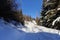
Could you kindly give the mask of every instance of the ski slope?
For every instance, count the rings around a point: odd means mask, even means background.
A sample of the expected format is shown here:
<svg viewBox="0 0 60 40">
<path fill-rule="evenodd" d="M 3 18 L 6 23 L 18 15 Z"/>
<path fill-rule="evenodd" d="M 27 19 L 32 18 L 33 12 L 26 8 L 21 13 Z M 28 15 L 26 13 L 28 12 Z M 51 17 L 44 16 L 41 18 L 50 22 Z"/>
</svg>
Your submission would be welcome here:
<svg viewBox="0 0 60 40">
<path fill-rule="evenodd" d="M 2 19 L 0 19 L 0 40 L 60 40 L 60 35 L 58 33 L 59 30 L 52 29 L 41 26 L 36 25 L 36 22 L 34 21 L 30 22 L 32 21 L 25 21 L 25 26 L 21 25 L 22 24 L 18 25 L 17 26 L 17 27 L 11 23 L 8 23 L 6 22 Z"/>
</svg>

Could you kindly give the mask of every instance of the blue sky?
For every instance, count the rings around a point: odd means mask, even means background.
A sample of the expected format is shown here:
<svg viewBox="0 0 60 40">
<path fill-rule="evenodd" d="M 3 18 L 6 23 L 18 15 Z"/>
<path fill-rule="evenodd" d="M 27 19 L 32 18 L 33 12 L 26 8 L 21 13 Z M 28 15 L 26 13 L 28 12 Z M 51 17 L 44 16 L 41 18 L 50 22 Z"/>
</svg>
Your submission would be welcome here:
<svg viewBox="0 0 60 40">
<path fill-rule="evenodd" d="M 19 6 L 18 10 L 20 8 L 22 7 L 23 14 L 28 15 L 34 18 L 37 16 L 40 16 L 40 12 L 42 8 L 42 0 L 21 0 L 23 1 L 17 0 L 17 2 Z M 20 3 L 23 5 L 20 7 L 20 6 L 19 2 Z"/>
</svg>

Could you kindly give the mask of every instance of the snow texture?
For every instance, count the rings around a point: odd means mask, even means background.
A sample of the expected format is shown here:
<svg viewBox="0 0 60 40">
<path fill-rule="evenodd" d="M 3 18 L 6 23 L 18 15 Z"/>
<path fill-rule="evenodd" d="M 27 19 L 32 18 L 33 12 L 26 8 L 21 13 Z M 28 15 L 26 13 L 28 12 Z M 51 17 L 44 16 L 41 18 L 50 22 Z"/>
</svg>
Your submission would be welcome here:
<svg viewBox="0 0 60 40">
<path fill-rule="evenodd" d="M 60 8 L 57 8 L 57 10 L 60 10 Z"/>
<path fill-rule="evenodd" d="M 26 27 L 25 28 L 21 28 L 20 30 L 24 31 L 24 32 L 26 32 L 26 33 L 39 33 L 39 32 L 47 32 L 47 33 L 58 34 L 60 35 L 60 33 L 59 30 L 48 28 L 42 26 L 39 26 L 30 21 L 25 21 L 25 25 Z M 19 29 L 19 28 L 18 29 Z"/>
<path fill-rule="evenodd" d="M 16 27 L 15 25 L 12 24 L 12 23 L 7 23 L 7 22 L 5 22 L 3 19 L 0 19 L 0 40 L 60 40 L 60 35 L 58 33 L 59 30 L 51 29 L 50 28 L 47 28 L 42 26 L 38 26 L 38 25 L 34 24 L 35 22 L 31 22 L 31 21 L 25 21 L 25 26 L 22 25 L 21 24 L 17 26 L 20 26 L 20 27 Z M 21 25 L 21 26 L 20 25 Z"/>
</svg>

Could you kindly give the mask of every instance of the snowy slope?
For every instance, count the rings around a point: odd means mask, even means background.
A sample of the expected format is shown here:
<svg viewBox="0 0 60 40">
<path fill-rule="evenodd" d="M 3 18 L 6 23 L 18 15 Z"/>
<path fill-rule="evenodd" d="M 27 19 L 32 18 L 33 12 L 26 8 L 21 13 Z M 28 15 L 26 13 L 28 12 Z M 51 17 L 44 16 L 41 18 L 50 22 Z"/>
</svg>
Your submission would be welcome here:
<svg viewBox="0 0 60 40">
<path fill-rule="evenodd" d="M 60 40 L 60 36 L 58 34 L 58 30 L 46 28 L 45 27 L 36 25 L 35 21 L 31 22 L 32 21 L 25 21 L 25 26 L 21 25 L 21 24 L 17 26 L 19 27 L 17 27 L 11 23 L 7 23 L 2 19 L 0 19 L 0 40 Z"/>
<path fill-rule="evenodd" d="M 36 25 L 36 23 L 34 22 L 29 21 L 25 21 L 25 25 L 26 27 L 19 30 L 21 30 L 28 33 L 33 33 L 44 32 L 50 33 L 59 34 L 60 36 L 60 31 L 55 29 L 48 28 L 41 26 Z M 34 23 L 35 23 L 35 24 L 34 25 Z M 18 29 L 19 29 L 19 28 L 18 27 Z"/>
</svg>

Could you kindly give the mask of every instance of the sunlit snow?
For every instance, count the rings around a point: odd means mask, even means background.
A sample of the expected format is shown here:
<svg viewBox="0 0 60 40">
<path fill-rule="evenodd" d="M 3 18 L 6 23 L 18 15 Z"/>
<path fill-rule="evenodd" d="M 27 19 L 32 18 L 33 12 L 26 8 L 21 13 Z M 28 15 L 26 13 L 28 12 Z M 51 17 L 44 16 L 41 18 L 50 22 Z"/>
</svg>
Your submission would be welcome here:
<svg viewBox="0 0 60 40">
<path fill-rule="evenodd" d="M 8 23 L 6 22 L 2 19 L 0 19 L 0 40 L 60 40 L 60 35 L 58 34 L 60 34 L 59 30 L 52 29 L 41 26 L 36 25 L 35 21 L 33 22 L 29 21 L 25 21 L 25 26 L 21 25 L 22 24 L 18 25 L 19 27 L 16 26 L 11 23 Z"/>
</svg>

